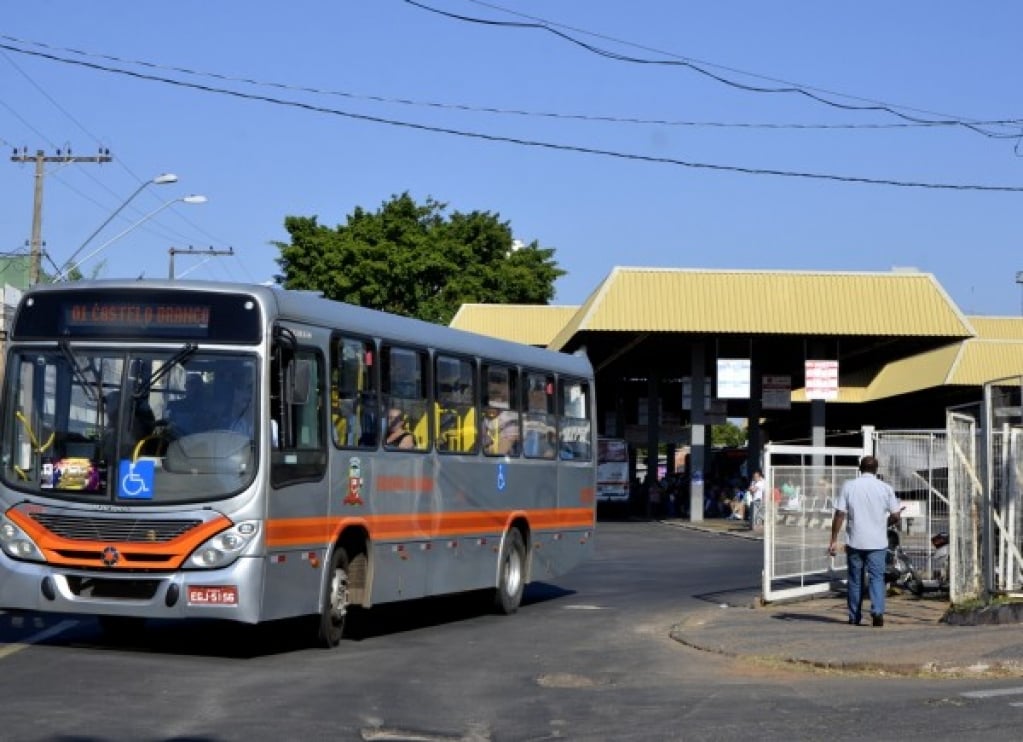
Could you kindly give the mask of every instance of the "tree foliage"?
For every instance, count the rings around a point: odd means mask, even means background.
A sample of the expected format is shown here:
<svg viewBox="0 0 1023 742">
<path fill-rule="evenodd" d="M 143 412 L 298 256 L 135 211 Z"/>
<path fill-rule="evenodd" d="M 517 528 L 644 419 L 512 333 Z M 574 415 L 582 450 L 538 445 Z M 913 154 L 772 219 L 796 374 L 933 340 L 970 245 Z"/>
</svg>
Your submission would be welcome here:
<svg viewBox="0 0 1023 742">
<path fill-rule="evenodd" d="M 747 437 L 747 431 L 743 428 L 731 422 L 727 422 L 724 424 L 712 426 L 711 433 L 712 445 L 719 447 L 741 447 L 746 445 Z"/>
<path fill-rule="evenodd" d="M 318 290 L 329 298 L 447 325 L 462 303 L 502 303 L 547 304 L 554 296 L 554 281 L 565 273 L 555 263 L 553 249 L 540 248 L 537 242 L 516 246 L 509 224 L 490 212 L 452 213 L 446 217 L 446 205 L 428 198 L 425 204 L 417 204 L 407 192 L 386 202 L 374 214 L 357 207 L 344 224 L 332 229 L 318 223 L 317 217 L 287 216 L 284 223 L 291 243 L 275 242 L 280 251 L 278 283 L 289 289 Z"/>
</svg>

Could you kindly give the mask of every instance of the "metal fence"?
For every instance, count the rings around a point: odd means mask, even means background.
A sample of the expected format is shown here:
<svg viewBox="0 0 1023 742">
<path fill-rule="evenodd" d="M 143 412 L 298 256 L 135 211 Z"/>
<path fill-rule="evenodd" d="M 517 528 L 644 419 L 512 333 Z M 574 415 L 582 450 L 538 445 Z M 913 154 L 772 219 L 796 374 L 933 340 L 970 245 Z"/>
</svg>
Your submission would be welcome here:
<svg viewBox="0 0 1023 742">
<path fill-rule="evenodd" d="M 764 550 L 763 599 L 768 602 L 785 598 L 802 597 L 831 591 L 845 575 L 845 554 L 829 558 L 828 551 L 834 499 L 843 481 L 856 476 L 858 461 L 865 451 L 859 448 L 847 448 L 800 446 L 777 446 L 770 443 L 765 449 L 763 461 L 768 494 L 764 510 Z"/>
<path fill-rule="evenodd" d="M 878 474 L 894 488 L 904 508 L 900 524 L 900 543 L 924 578 L 934 578 L 940 567 L 936 559 L 931 537 L 941 532 L 948 533 L 950 528 L 949 472 L 949 437 L 947 431 L 892 430 L 873 433 L 873 451 L 879 462 Z"/>
<path fill-rule="evenodd" d="M 931 537 L 941 532 L 949 534 L 947 570 L 949 599 L 954 604 L 986 600 L 995 594 L 1023 598 L 1023 377 L 1014 377 L 985 384 L 984 401 L 947 410 L 946 430 L 863 430 L 863 449 L 768 445 L 765 449 L 764 468 L 770 495 L 765 505 L 763 598 L 768 601 L 829 591 L 846 578 L 844 556 L 826 557 L 834 497 L 844 480 L 857 476 L 857 457 L 870 452 L 879 459 L 879 474 L 894 487 L 905 508 L 901 522 L 900 540 L 923 579 L 935 579 L 942 567 Z"/>
</svg>

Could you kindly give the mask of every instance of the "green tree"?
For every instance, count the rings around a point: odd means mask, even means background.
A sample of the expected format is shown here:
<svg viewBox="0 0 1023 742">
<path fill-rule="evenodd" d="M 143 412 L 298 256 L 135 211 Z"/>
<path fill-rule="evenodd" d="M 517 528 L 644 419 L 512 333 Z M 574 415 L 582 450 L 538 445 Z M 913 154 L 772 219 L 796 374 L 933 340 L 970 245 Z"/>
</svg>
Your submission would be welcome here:
<svg viewBox="0 0 1023 742">
<path fill-rule="evenodd" d="M 357 207 L 344 224 L 332 229 L 318 223 L 317 217 L 286 216 L 284 225 L 292 241 L 273 243 L 280 250 L 278 283 L 289 289 L 318 290 L 329 298 L 446 325 L 463 303 L 505 303 L 546 304 L 554 297 L 554 281 L 565 273 L 554 260 L 554 249 L 541 248 L 536 241 L 528 245 L 516 245 L 509 224 L 490 212 L 446 213 L 446 205 L 428 198 L 425 204 L 417 204 L 407 192 L 386 202 L 374 214 Z"/>
<path fill-rule="evenodd" d="M 743 428 L 730 422 L 726 422 L 725 424 L 712 426 L 711 437 L 713 446 L 722 447 L 741 447 L 746 445 L 747 437 L 746 430 Z"/>
</svg>

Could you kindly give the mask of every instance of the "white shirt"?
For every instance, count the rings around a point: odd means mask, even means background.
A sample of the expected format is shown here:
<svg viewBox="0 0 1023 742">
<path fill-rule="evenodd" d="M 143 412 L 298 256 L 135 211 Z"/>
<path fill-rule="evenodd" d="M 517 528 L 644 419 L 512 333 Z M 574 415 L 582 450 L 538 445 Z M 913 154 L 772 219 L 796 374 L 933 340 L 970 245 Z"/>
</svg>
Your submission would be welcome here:
<svg viewBox="0 0 1023 742">
<path fill-rule="evenodd" d="M 766 485 L 765 480 L 762 478 L 758 479 L 754 479 L 751 483 L 750 488 L 752 501 L 763 501 Z"/>
<path fill-rule="evenodd" d="M 901 506 L 892 487 L 869 473 L 863 473 L 858 477 L 847 481 L 843 484 L 834 508 L 846 514 L 846 544 L 852 548 L 864 550 L 874 550 L 887 548 L 887 521 L 890 514 L 900 512 Z"/>
</svg>

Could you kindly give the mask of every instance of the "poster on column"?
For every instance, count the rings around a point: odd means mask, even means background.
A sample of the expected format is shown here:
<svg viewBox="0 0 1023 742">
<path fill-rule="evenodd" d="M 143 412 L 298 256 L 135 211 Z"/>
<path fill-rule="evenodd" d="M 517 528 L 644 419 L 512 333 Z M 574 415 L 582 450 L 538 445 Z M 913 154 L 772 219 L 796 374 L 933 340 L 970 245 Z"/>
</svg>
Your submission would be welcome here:
<svg viewBox="0 0 1023 742">
<path fill-rule="evenodd" d="M 762 380 L 762 410 L 789 410 L 791 406 L 791 375 L 763 375 Z"/>
<path fill-rule="evenodd" d="M 831 401 L 838 398 L 838 360 L 806 360 L 805 365 L 805 391 L 807 400 L 820 400 Z"/>
</svg>

